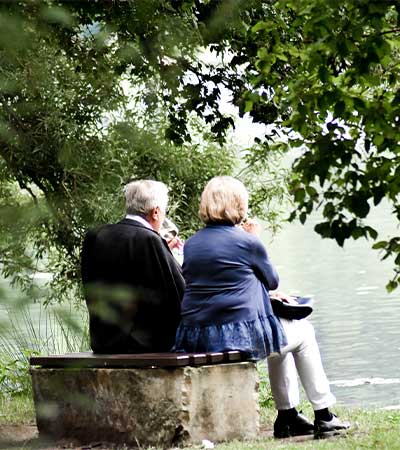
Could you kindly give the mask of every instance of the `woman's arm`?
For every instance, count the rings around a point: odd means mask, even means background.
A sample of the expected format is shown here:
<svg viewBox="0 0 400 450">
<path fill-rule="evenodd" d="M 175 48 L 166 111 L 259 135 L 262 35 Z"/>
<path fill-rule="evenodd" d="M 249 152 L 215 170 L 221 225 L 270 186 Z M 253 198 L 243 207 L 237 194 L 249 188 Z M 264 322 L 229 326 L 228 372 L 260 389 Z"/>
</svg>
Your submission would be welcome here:
<svg viewBox="0 0 400 450">
<path fill-rule="evenodd" d="M 267 290 L 273 290 L 277 288 L 279 283 L 279 277 L 275 269 L 270 261 L 266 250 L 260 239 L 261 229 L 259 222 L 254 219 L 248 219 L 242 224 L 242 228 L 248 233 L 254 236 L 257 239 L 252 239 L 252 248 L 251 250 L 254 270 L 257 276 L 266 286 Z"/>
<path fill-rule="evenodd" d="M 279 282 L 279 276 L 271 262 L 269 258 L 266 250 L 262 242 L 258 240 L 253 240 L 253 247 L 252 251 L 253 259 L 253 267 L 257 277 L 262 281 L 268 290 L 273 290 L 278 288 Z"/>
</svg>

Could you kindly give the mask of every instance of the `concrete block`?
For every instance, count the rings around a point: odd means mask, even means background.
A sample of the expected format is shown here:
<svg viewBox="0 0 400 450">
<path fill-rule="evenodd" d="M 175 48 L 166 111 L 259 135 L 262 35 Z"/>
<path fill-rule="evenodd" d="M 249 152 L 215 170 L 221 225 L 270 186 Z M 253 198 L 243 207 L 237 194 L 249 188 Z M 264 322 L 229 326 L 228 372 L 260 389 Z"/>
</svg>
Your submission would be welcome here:
<svg viewBox="0 0 400 450">
<path fill-rule="evenodd" d="M 150 446 L 167 447 L 200 443 L 204 439 L 217 442 L 235 439 L 251 439 L 257 437 L 259 429 L 258 386 L 257 370 L 254 363 L 243 362 L 239 363 L 208 365 L 193 368 L 188 366 L 167 369 L 157 368 L 71 369 L 31 368 L 35 404 L 39 433 L 57 439 L 63 438 L 76 439 L 84 444 L 96 441 L 131 444 L 143 447 Z"/>
</svg>

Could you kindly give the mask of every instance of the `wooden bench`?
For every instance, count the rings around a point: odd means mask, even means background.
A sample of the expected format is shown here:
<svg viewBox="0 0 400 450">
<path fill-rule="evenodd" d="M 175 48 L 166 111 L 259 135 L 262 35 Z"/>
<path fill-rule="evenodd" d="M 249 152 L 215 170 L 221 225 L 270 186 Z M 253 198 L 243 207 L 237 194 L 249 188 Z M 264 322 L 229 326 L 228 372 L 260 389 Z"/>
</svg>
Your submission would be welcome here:
<svg viewBox="0 0 400 450">
<path fill-rule="evenodd" d="M 116 368 L 171 367 L 194 366 L 245 361 L 247 359 L 238 351 L 230 351 L 226 352 L 200 353 L 154 353 L 132 354 L 95 354 L 90 352 L 72 353 L 62 355 L 44 356 L 36 356 L 30 358 L 30 365 L 51 368 L 58 368 L 76 367 L 89 368 Z"/>
<path fill-rule="evenodd" d="M 34 399 L 39 433 L 57 439 L 75 439 L 84 444 L 101 441 L 141 446 L 156 446 L 169 447 L 200 442 L 205 439 L 217 442 L 226 440 L 253 438 L 257 436 L 259 427 L 258 395 L 258 379 L 255 364 L 244 360 L 243 355 L 237 351 L 220 353 L 163 353 L 104 355 L 89 353 L 76 353 L 52 356 L 37 356 L 30 359 Z"/>
</svg>

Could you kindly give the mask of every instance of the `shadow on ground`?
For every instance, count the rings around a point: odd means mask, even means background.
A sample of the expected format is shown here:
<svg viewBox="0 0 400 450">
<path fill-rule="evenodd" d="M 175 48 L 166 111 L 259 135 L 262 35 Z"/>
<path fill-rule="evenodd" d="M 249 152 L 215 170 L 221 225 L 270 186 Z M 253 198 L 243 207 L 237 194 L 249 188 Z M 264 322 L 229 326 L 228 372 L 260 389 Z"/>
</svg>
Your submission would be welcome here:
<svg viewBox="0 0 400 450">
<path fill-rule="evenodd" d="M 83 446 L 77 442 L 64 440 L 56 442 L 39 437 L 38 431 L 35 425 L 0 425 L 0 450 L 19 450 L 23 449 L 30 450 L 61 450 L 65 449 L 74 450 L 87 450 L 91 449 L 100 450 L 128 450 L 134 447 L 120 446 L 100 442 L 97 442 Z M 264 439 L 272 438 L 272 431 L 271 427 L 262 426 L 259 438 Z M 290 441 L 300 442 L 306 440 L 313 439 L 312 435 L 311 437 L 302 436 L 304 437 L 291 438 Z"/>
<path fill-rule="evenodd" d="M 101 450 L 118 448 L 100 443 L 94 443 L 90 445 L 82 446 L 79 443 L 65 440 L 57 442 L 44 439 L 39 436 L 36 426 L 32 425 L 7 425 L 5 426 L 0 426 L 0 450 L 26 449 L 27 450 L 59 450 L 63 449 L 78 450 L 92 449 Z"/>
</svg>

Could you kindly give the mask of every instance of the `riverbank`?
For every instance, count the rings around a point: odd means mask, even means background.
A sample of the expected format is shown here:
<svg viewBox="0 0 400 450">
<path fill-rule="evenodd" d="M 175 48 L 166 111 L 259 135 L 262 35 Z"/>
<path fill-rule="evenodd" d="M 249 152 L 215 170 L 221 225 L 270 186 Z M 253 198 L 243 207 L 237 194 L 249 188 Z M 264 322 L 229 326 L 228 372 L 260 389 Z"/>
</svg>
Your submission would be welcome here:
<svg viewBox="0 0 400 450">
<path fill-rule="evenodd" d="M 346 434 L 323 440 L 316 441 L 308 438 L 301 438 L 281 440 L 275 440 L 272 435 L 272 426 L 276 412 L 271 407 L 262 407 L 262 425 L 259 439 L 246 442 L 240 442 L 236 441 L 215 446 L 215 450 L 256 450 L 260 449 L 303 450 L 309 449 L 326 450 L 358 450 L 362 448 L 370 449 L 389 450 L 400 449 L 400 410 L 363 410 L 343 408 L 335 408 L 341 418 L 351 421 L 353 425 L 351 430 Z M 18 449 L 53 450 L 65 448 L 82 450 L 82 447 L 71 442 L 52 443 L 39 440 L 36 427 L 33 403 L 30 397 L 5 398 L 0 396 L 0 449 Z M 85 449 L 94 448 L 99 450 L 114 448 L 100 443 L 94 443 L 91 447 L 85 445 Z M 312 411 L 305 405 L 303 412 L 312 418 Z"/>
</svg>

